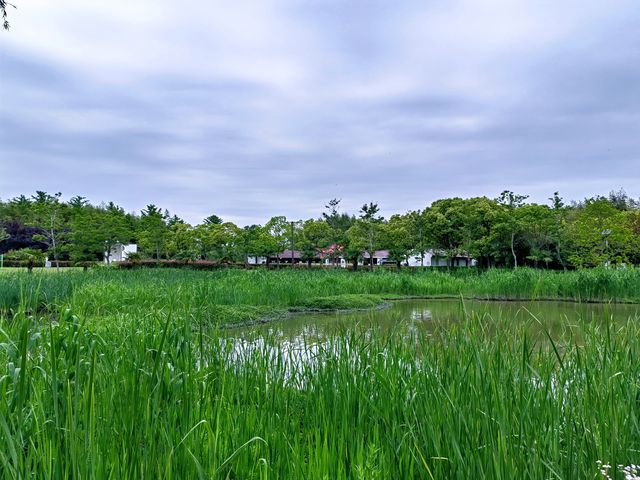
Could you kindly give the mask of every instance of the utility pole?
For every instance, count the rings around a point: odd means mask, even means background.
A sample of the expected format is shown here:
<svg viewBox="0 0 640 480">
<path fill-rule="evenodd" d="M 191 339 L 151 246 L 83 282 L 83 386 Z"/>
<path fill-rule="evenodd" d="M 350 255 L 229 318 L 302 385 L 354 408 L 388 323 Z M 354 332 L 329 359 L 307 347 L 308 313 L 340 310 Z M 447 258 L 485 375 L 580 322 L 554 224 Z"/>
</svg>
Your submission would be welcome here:
<svg viewBox="0 0 640 480">
<path fill-rule="evenodd" d="M 292 221 L 290 222 L 291 228 L 291 261 L 292 269 L 294 266 L 294 250 L 295 246 L 294 233 L 294 222 Z"/>
</svg>

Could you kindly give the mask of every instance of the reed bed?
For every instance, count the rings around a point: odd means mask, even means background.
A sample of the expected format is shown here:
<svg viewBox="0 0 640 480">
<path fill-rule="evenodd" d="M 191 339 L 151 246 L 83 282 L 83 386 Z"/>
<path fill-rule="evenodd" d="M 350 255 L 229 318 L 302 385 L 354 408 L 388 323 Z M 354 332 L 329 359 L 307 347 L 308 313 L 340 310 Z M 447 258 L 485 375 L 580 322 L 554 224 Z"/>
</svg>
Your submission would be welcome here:
<svg viewBox="0 0 640 480">
<path fill-rule="evenodd" d="M 460 296 L 493 299 L 564 299 L 584 302 L 599 301 L 640 301 L 640 269 L 599 269 L 562 272 L 529 269 L 477 271 L 473 269 L 463 268 L 450 272 L 412 270 L 398 273 L 383 270 L 371 272 L 350 272 L 339 270 L 312 271 L 296 270 L 222 270 L 210 272 L 164 269 L 121 271 L 113 269 L 99 269 L 87 272 L 73 271 L 59 274 L 45 273 L 0 273 L 0 310 L 15 309 L 21 301 L 33 309 L 69 304 L 74 306 L 74 312 L 102 315 L 130 309 L 146 311 L 167 307 L 169 301 L 192 309 L 194 305 L 265 305 L 273 307 L 288 307 L 299 306 L 315 298 L 352 294 L 380 295 L 390 297 L 417 296 L 433 297 L 444 296 Z"/>
<path fill-rule="evenodd" d="M 348 329 L 320 345 L 306 345 L 300 355 L 313 361 L 291 361 L 291 351 L 271 337 L 244 349 L 228 333 L 204 328 L 199 314 L 179 316 L 170 301 L 166 310 L 154 310 L 143 316 L 127 313 L 104 317 L 99 329 L 67 309 L 57 312 L 54 320 L 20 309 L 2 320 L 0 334 L 0 465 L 3 478 L 176 478 L 310 479 L 465 478 L 595 478 L 598 460 L 612 465 L 637 463 L 640 456 L 640 327 L 636 318 L 614 324 L 606 318 L 584 324 L 584 334 L 579 345 L 568 336 L 545 341 L 531 337 L 525 324 L 467 313 L 465 321 L 427 334 L 400 321 L 397 329 L 389 334 Z"/>
<path fill-rule="evenodd" d="M 305 343 L 295 360 L 290 347 L 269 336 L 244 349 L 222 325 L 259 320 L 292 307 L 374 305 L 381 297 L 453 295 L 528 299 L 559 298 L 587 301 L 640 300 L 640 269 L 559 272 L 529 270 L 432 272 L 255 271 L 103 270 L 55 274 L 0 273 L 0 453 L 1 478 L 165 478 L 169 479 L 252 478 L 362 479 L 411 478 L 595 478 L 599 460 L 607 465 L 635 465 L 640 461 L 640 319 L 586 318 L 565 332 L 534 336 L 521 320 L 481 316 L 461 306 L 465 321 L 426 332 L 399 321 L 396 331 L 346 329 L 323 343 Z"/>
</svg>

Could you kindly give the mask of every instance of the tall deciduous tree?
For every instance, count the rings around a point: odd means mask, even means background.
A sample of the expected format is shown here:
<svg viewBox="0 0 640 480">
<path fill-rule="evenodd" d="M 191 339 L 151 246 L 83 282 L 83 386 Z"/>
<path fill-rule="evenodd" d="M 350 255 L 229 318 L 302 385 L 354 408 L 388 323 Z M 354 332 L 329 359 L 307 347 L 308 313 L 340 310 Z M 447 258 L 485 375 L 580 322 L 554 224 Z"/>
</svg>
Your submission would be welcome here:
<svg viewBox="0 0 640 480">
<path fill-rule="evenodd" d="M 303 260 L 306 262 L 309 269 L 313 260 L 319 256 L 321 250 L 331 245 L 332 241 L 332 230 L 326 221 L 322 220 L 309 219 L 304 222 L 302 226 L 302 231 L 298 243 Z"/>
<path fill-rule="evenodd" d="M 350 252 L 348 244 L 347 232 L 354 224 L 356 220 L 355 216 L 339 211 L 341 200 L 334 198 L 325 205 L 325 211 L 321 213 L 323 218 L 331 229 L 331 236 L 328 248 L 327 250 L 331 260 L 334 264 L 341 255 L 349 256 Z M 355 265 L 357 266 L 357 258 L 362 252 L 355 252 L 356 261 Z"/>
<path fill-rule="evenodd" d="M 445 252 L 447 259 L 447 267 L 451 268 L 453 261 L 459 254 L 463 252 L 466 241 L 465 220 L 465 206 L 464 201 L 460 198 L 453 198 L 435 201 L 425 212 L 428 229 L 429 237 L 434 247 Z"/>
<path fill-rule="evenodd" d="M 420 258 L 421 266 L 424 267 L 425 254 L 432 246 L 429 241 L 427 219 L 424 211 L 412 211 L 407 214 L 407 222 L 408 234 L 413 244 L 412 253 Z"/>
<path fill-rule="evenodd" d="M 99 256 L 103 255 L 107 265 L 111 263 L 112 249 L 119 243 L 129 243 L 133 234 L 127 220 L 127 216 L 122 208 L 111 202 L 100 207 L 82 206 L 81 203 L 75 202 L 71 209 L 71 234 L 72 242 L 70 250 L 72 258 L 76 260 L 94 260 Z"/>
<path fill-rule="evenodd" d="M 140 245 L 142 249 L 148 252 L 154 252 L 155 258 L 159 259 L 163 250 L 164 250 L 168 232 L 168 227 L 166 221 L 168 216 L 159 208 L 153 204 L 149 204 L 142 212 L 140 223 L 140 230 L 139 235 Z"/>
<path fill-rule="evenodd" d="M 569 233 L 571 241 L 569 260 L 574 266 L 583 267 L 593 267 L 611 262 L 618 263 L 627 261 L 637 245 L 637 237 L 634 236 L 633 227 L 627 212 L 618 210 L 607 198 L 587 199 L 583 208 L 578 209 L 575 218 L 569 227 Z"/>
<path fill-rule="evenodd" d="M 267 260 L 267 266 L 270 266 L 270 259 L 280 253 L 287 248 L 289 240 L 288 235 L 289 224 L 285 216 L 277 216 L 271 218 L 261 229 L 256 242 L 257 252 L 258 256 L 264 256 Z"/>
<path fill-rule="evenodd" d="M 518 260 L 516 252 L 516 239 L 521 227 L 515 210 L 523 205 L 528 196 L 517 194 L 505 189 L 497 199 L 498 204 L 503 207 L 503 214 L 501 219 L 498 223 L 498 230 L 502 231 L 508 238 L 510 249 L 512 255 L 514 268 L 518 268 Z"/>
<path fill-rule="evenodd" d="M 383 225 L 382 233 L 383 235 L 383 243 L 389 251 L 389 255 L 390 259 L 396 262 L 397 269 L 400 270 L 402 261 L 406 262 L 410 254 L 415 251 L 416 239 L 411 234 L 412 223 L 410 215 L 393 215 L 386 224 Z"/>
<path fill-rule="evenodd" d="M 373 270 L 374 255 L 379 243 L 379 238 L 381 231 L 381 226 L 384 219 L 379 214 L 379 207 L 377 203 L 370 202 L 369 204 L 364 204 L 360 210 L 359 222 L 366 236 L 366 249 L 369 255 L 369 268 Z"/>
<path fill-rule="evenodd" d="M 59 192 L 53 195 L 48 194 L 43 191 L 37 191 L 33 197 L 34 226 L 39 229 L 39 233 L 33 236 L 34 240 L 44 243 L 53 256 L 57 271 L 59 271 L 59 258 L 60 250 L 66 241 L 67 233 L 64 228 L 63 210 L 64 206 L 60 201 L 61 193 Z"/>
<path fill-rule="evenodd" d="M 545 205 L 530 204 L 520 207 L 515 213 L 520 226 L 522 237 L 529 250 L 528 259 L 533 261 L 536 268 L 541 261 L 548 265 L 554 258 L 554 239 L 557 238 L 557 229 L 556 218 L 552 209 Z"/>
</svg>

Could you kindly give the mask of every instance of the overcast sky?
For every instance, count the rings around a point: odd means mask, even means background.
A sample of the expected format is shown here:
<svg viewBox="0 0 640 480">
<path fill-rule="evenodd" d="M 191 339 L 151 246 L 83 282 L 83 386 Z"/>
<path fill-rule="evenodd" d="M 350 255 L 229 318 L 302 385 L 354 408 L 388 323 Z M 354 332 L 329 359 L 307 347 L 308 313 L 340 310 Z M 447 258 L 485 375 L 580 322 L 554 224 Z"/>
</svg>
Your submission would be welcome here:
<svg viewBox="0 0 640 480">
<path fill-rule="evenodd" d="M 355 212 L 363 202 L 378 201 L 385 215 L 425 207 L 435 199 L 453 196 L 495 196 L 507 188 L 542 202 L 556 190 L 570 200 L 621 189 L 637 199 L 640 193 L 640 7 L 637 0 L 492 1 L 306 0 L 295 1 L 131 0 L 14 0 L 18 10 L 9 9 L 11 31 L 0 33 L 0 199 L 41 190 L 88 197 L 94 203 L 111 200 L 134 212 L 152 202 L 196 224 L 211 212 L 240 224 L 263 223 L 271 216 L 283 214 L 292 219 L 318 216 L 329 198 L 342 198 L 345 209 Z"/>
</svg>

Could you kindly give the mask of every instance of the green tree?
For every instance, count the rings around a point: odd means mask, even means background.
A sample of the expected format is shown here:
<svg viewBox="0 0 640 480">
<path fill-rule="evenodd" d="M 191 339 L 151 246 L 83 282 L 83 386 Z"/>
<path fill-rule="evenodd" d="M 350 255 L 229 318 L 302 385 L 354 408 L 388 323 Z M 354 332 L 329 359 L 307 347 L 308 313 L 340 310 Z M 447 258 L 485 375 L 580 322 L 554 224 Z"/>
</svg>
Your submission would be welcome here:
<svg viewBox="0 0 640 480">
<path fill-rule="evenodd" d="M 42 265 L 45 258 L 45 254 L 41 250 L 28 248 L 22 249 L 8 252 L 5 256 L 5 260 L 12 260 L 22 262 L 27 268 L 30 273 L 31 273 L 35 265 Z"/>
<path fill-rule="evenodd" d="M 170 257 L 182 260 L 197 260 L 201 254 L 200 244 L 196 239 L 197 235 L 196 230 L 190 225 L 183 221 L 175 221 L 169 225 L 167 237 L 167 244 L 166 249 Z"/>
<path fill-rule="evenodd" d="M 33 203 L 29 198 L 24 195 L 21 195 L 10 200 L 6 205 L 3 215 L 3 219 L 9 220 L 18 221 L 26 225 L 32 225 L 34 217 L 33 207 Z"/>
<path fill-rule="evenodd" d="M 195 230 L 196 237 L 201 246 L 203 258 L 209 258 L 220 261 L 232 261 L 238 259 L 237 245 L 240 237 L 240 228 L 230 222 L 219 224 L 211 223 L 197 226 Z"/>
<path fill-rule="evenodd" d="M 237 243 L 237 250 L 246 266 L 247 266 L 249 257 L 254 257 L 257 265 L 260 248 L 260 236 L 263 228 L 259 225 L 250 225 L 242 228 L 239 232 Z"/>
<path fill-rule="evenodd" d="M 332 241 L 333 230 L 325 220 L 308 219 L 303 223 L 300 237 L 297 243 L 299 247 L 303 260 L 307 262 L 308 268 L 311 268 L 311 262 L 317 257 L 322 249 L 331 245 Z"/>
<path fill-rule="evenodd" d="M 357 270 L 359 259 L 363 257 L 363 253 L 370 247 L 368 241 L 368 230 L 366 224 L 358 218 L 347 231 L 345 237 L 346 240 L 343 253 L 346 260 L 352 263 L 354 271 Z"/>
<path fill-rule="evenodd" d="M 635 209 L 627 212 L 626 215 L 626 222 L 632 234 L 632 251 L 629 255 L 629 258 L 632 263 L 637 265 L 640 264 L 640 209 Z"/>
<path fill-rule="evenodd" d="M 453 264 L 453 260 L 464 251 L 467 243 L 466 218 L 465 202 L 460 198 L 453 198 L 435 201 L 425 212 L 427 229 L 430 241 L 435 248 L 444 251 L 447 258 L 447 266 L 450 270 Z"/>
<path fill-rule="evenodd" d="M 474 197 L 464 201 L 463 209 L 464 211 L 464 237 L 463 244 L 467 254 L 471 257 L 477 259 L 478 265 L 482 267 L 491 267 L 495 262 L 496 244 L 499 243 L 498 232 L 496 226 L 501 216 L 502 209 L 495 200 L 484 197 Z"/>
<path fill-rule="evenodd" d="M 530 204 L 520 207 L 516 212 L 523 240 L 529 250 L 527 257 L 534 262 L 534 268 L 538 267 L 539 262 L 543 262 L 548 266 L 555 256 L 553 252 L 558 227 L 556 215 L 552 209 L 545 205 Z"/>
<path fill-rule="evenodd" d="M 339 211 L 341 200 L 334 198 L 325 205 L 325 210 L 322 214 L 323 219 L 329 226 L 331 230 L 331 235 L 329 244 L 330 250 L 330 260 L 335 264 L 341 254 L 356 259 L 354 264 L 357 268 L 357 261 L 362 251 L 356 252 L 350 251 L 348 245 L 349 241 L 347 237 L 347 232 L 354 224 L 356 220 L 354 216 Z"/>
<path fill-rule="evenodd" d="M 566 206 L 562 197 L 560 197 L 559 192 L 554 192 L 553 196 L 549 198 L 553 214 L 555 218 L 555 225 L 553 231 L 552 238 L 553 248 L 557 259 L 565 271 L 567 268 L 565 253 L 566 247 L 569 241 L 568 226 L 568 216 L 572 209 Z"/>
<path fill-rule="evenodd" d="M 255 250 L 254 255 L 259 256 L 264 256 L 267 260 L 267 267 L 270 267 L 270 259 L 283 251 L 288 245 L 288 232 L 289 224 L 285 216 L 277 216 L 271 218 L 260 230 L 254 242 Z"/>
<path fill-rule="evenodd" d="M 223 220 L 218 216 L 214 214 L 212 214 L 204 219 L 203 223 L 207 225 L 219 225 L 223 223 Z"/>
<path fill-rule="evenodd" d="M 59 254 L 67 239 L 67 229 L 66 229 L 63 215 L 64 205 L 60 202 L 61 192 L 51 195 L 41 191 L 37 191 L 35 196 L 33 196 L 33 224 L 40 232 L 33 236 L 34 240 L 44 243 L 52 256 L 57 269 L 55 270 L 59 271 Z"/>
<path fill-rule="evenodd" d="M 390 217 L 388 223 L 384 224 L 382 230 L 382 243 L 389 251 L 389 258 L 396 262 L 397 269 L 400 270 L 402 262 L 406 262 L 408 258 L 416 249 L 416 239 L 411 235 L 412 231 L 412 218 L 410 214 L 405 215 L 394 215 Z"/>
<path fill-rule="evenodd" d="M 427 218 L 424 211 L 412 211 L 407 214 L 407 221 L 408 235 L 410 238 L 413 245 L 412 251 L 411 253 L 419 257 L 421 261 L 421 266 L 424 267 L 424 262 L 425 254 L 431 248 L 428 232 Z"/>
<path fill-rule="evenodd" d="M 70 227 L 71 231 L 70 236 L 71 243 L 69 249 L 71 259 L 75 261 L 86 261 L 97 260 L 97 256 L 104 251 L 104 247 L 98 239 L 96 232 L 101 225 L 95 208 L 86 206 L 83 202 L 71 202 L 70 200 L 69 204 L 71 208 L 70 217 Z"/>
<path fill-rule="evenodd" d="M 577 210 L 575 217 L 568 228 L 571 240 L 569 260 L 576 267 L 592 267 L 604 264 L 626 262 L 633 253 L 636 245 L 636 240 L 633 230 L 633 225 L 627 212 L 618 210 L 608 199 L 600 198 L 586 200 L 583 207 Z"/>
<path fill-rule="evenodd" d="M 381 229 L 381 226 L 384 220 L 383 217 L 379 216 L 379 207 L 377 203 L 371 203 L 363 205 L 360 210 L 359 222 L 362 227 L 355 231 L 364 231 L 366 238 L 366 249 L 369 255 L 369 268 L 373 270 L 374 254 L 379 245 Z"/>
<path fill-rule="evenodd" d="M 94 207 L 83 202 L 73 202 L 71 209 L 71 237 L 72 243 L 70 248 L 71 258 L 77 261 L 82 260 L 95 260 L 100 256 L 104 256 L 105 261 L 110 265 L 112 251 L 116 244 L 130 242 L 133 233 L 127 221 L 127 216 L 122 208 L 112 202 L 98 207 Z"/>
<path fill-rule="evenodd" d="M 140 223 L 139 239 L 141 249 L 146 252 L 151 254 L 157 259 L 161 258 L 161 254 L 165 248 L 168 232 L 167 219 L 167 215 L 160 210 L 155 204 L 149 204 L 142 212 Z"/>
<path fill-rule="evenodd" d="M 496 201 L 502 208 L 502 214 L 496 225 L 496 230 L 508 239 L 509 248 L 513 259 L 513 264 L 514 268 L 518 268 L 518 258 L 516 252 L 516 240 L 520 232 L 521 226 L 515 210 L 523 205 L 528 196 L 516 194 L 508 190 L 504 190 Z"/>
</svg>

